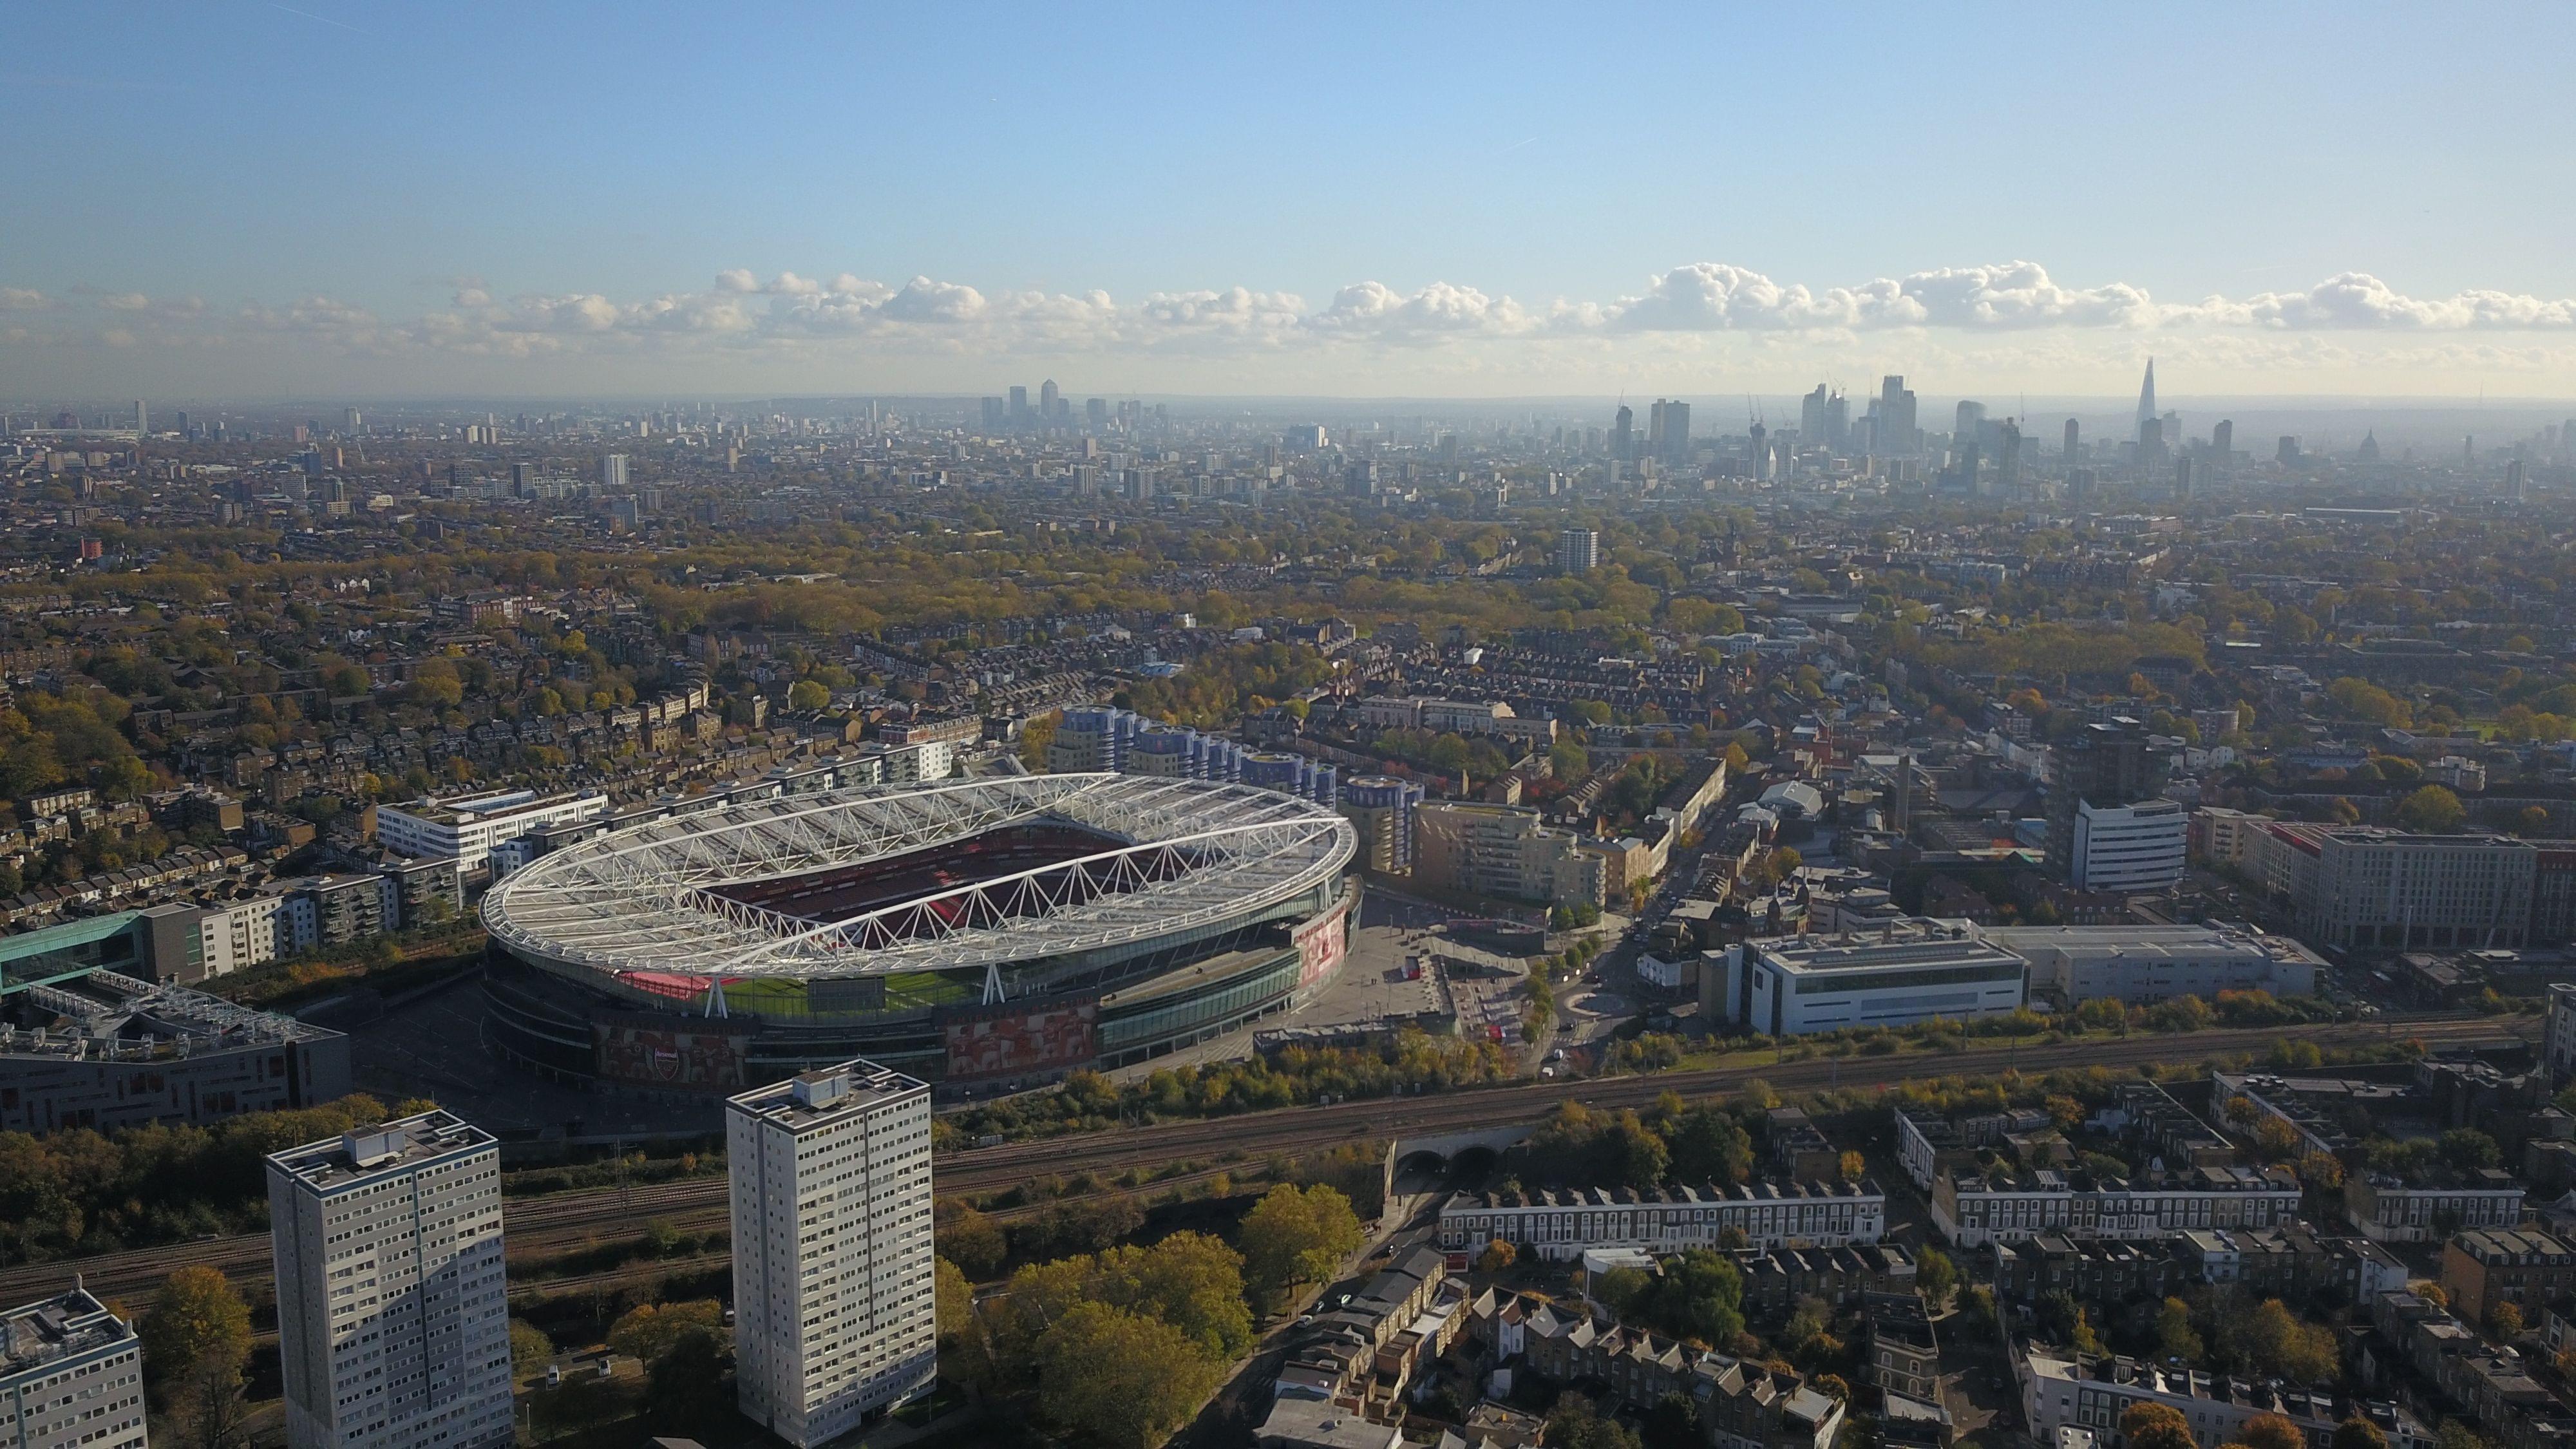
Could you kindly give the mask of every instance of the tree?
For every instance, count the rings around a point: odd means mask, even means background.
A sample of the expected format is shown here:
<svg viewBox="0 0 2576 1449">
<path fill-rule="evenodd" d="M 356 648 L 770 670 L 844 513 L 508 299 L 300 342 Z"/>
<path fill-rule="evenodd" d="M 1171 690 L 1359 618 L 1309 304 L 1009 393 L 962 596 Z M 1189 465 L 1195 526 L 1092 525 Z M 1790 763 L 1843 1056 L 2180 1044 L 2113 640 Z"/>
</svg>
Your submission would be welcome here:
<svg viewBox="0 0 2576 1449">
<path fill-rule="evenodd" d="M 1570 1391 L 1559 1395 L 1547 1414 L 1543 1444 L 1549 1449 L 1641 1449 L 1641 1442 L 1636 1435 L 1614 1419 L 1602 1415 L 1591 1400 Z"/>
<path fill-rule="evenodd" d="M 1346 1195 L 1322 1184 L 1304 1188 L 1284 1182 L 1272 1188 L 1241 1220 L 1236 1238 L 1251 1282 L 1264 1292 L 1276 1292 L 1298 1283 L 1327 1281 L 1338 1271 L 1343 1260 L 1362 1245 L 1366 1237 Z"/>
<path fill-rule="evenodd" d="M 2169 1297 L 2164 1300 L 2154 1324 L 2159 1352 L 2169 1358 L 2181 1360 L 2186 1366 L 2198 1364 L 2205 1356 L 2205 1346 L 2201 1336 L 2194 1328 L 2189 1305 L 2182 1298 Z"/>
<path fill-rule="evenodd" d="M 788 692 L 788 703 L 791 709 L 802 711 L 819 711 L 829 706 L 831 696 L 828 688 L 813 679 L 799 679 L 791 685 Z"/>
<path fill-rule="evenodd" d="M 2496 1338 L 2509 1341 L 2521 1337 L 2526 1327 L 2523 1316 L 2516 1304 L 2506 1301 L 2499 1301 L 2491 1309 L 2488 1318 L 2489 1329 Z"/>
<path fill-rule="evenodd" d="M 648 1420 L 654 1424 L 693 1427 L 723 1420 L 729 1405 L 723 1382 L 723 1353 L 715 1329 L 695 1324 L 683 1328 L 660 1354 L 650 1361 L 644 1403 Z"/>
<path fill-rule="evenodd" d="M 620 1316 L 611 1326 L 605 1338 L 610 1350 L 635 1357 L 648 1365 L 662 1358 L 681 1336 L 694 1327 L 712 1331 L 721 1325 L 722 1304 L 716 1299 L 704 1299 L 665 1304 L 640 1304 Z"/>
<path fill-rule="evenodd" d="M 2355 1415 L 2339 1422 L 2332 1436 L 2330 1449 L 2388 1449 L 2386 1435 L 2368 1419 Z"/>
<path fill-rule="evenodd" d="M 1208 1359 L 1176 1328 L 1153 1318 L 1095 1302 L 1078 1303 L 1044 1334 L 1039 1345 L 1040 1404 L 1051 1419 L 1071 1431 L 1092 1436 L 1116 1449 L 1144 1449 L 1187 1421 L 1220 1382 L 1221 1367 Z"/>
<path fill-rule="evenodd" d="M 2445 1419 L 2435 1433 L 2434 1443 L 2435 1449 L 2491 1449 L 2491 1442 L 2458 1420 Z"/>
<path fill-rule="evenodd" d="M 2305 1324 L 2298 1320 L 2278 1298 L 2265 1300 L 2245 1321 L 2242 1338 L 2247 1352 L 2266 1371 L 2305 1387 L 2333 1379 L 2340 1359 L 2332 1332 L 2322 1326 Z"/>
<path fill-rule="evenodd" d="M 250 1351 L 252 1336 L 248 1306 L 223 1273 L 211 1267 L 192 1266 L 179 1269 L 166 1278 L 138 1331 L 145 1366 L 159 1382 L 176 1386 L 207 1372 L 237 1376 Z"/>
<path fill-rule="evenodd" d="M 2120 1429 L 2127 1449 L 2199 1449 L 2187 1420 L 2179 1411 L 2165 1405 L 2151 1402 L 2140 1402 L 2131 1406 L 2121 1417 Z"/>
<path fill-rule="evenodd" d="M 1841 1178 L 1846 1183 L 1858 1183 L 1866 1173 L 1866 1162 L 1863 1154 L 1856 1150 L 1846 1150 L 1840 1156 L 1838 1164 Z"/>
<path fill-rule="evenodd" d="M 550 1337 L 525 1319 L 513 1317 L 509 1323 L 509 1339 L 514 1371 L 521 1374 L 532 1372 L 537 1366 L 553 1358 L 558 1350 Z"/>
<path fill-rule="evenodd" d="M 2498 1166 L 2502 1158 L 2501 1148 L 2490 1135 L 2477 1129 L 2464 1127 L 2447 1130 L 2439 1140 L 2439 1153 L 2444 1162 L 2457 1170 L 2470 1171 Z"/>
<path fill-rule="evenodd" d="M 1007 1239 L 1002 1227 L 989 1216 L 957 1199 L 942 1200 L 936 1215 L 934 1233 L 938 1254 L 954 1263 L 970 1279 L 981 1282 L 997 1273 L 1007 1257 Z"/>
<path fill-rule="evenodd" d="M 1936 1312 L 1945 1305 L 1958 1280 L 1957 1270 L 1951 1259 L 1938 1249 L 1926 1248 L 1918 1252 L 1916 1284 L 1927 1304 Z"/>
<path fill-rule="evenodd" d="M 1498 1238 L 1489 1242 L 1479 1255 L 1476 1264 L 1478 1270 L 1490 1274 L 1498 1274 L 1511 1267 L 1516 1260 L 1517 1251 L 1511 1243 Z"/>
<path fill-rule="evenodd" d="M 2397 806 L 2396 820 L 2404 829 L 2427 833 L 2444 833 L 2457 829 L 2465 818 L 2466 812 L 2456 794 L 2441 785 L 2426 785 L 2407 795 Z"/>
<path fill-rule="evenodd" d="M 2247 1420 L 2235 1437 L 2252 1449 L 2308 1449 L 2305 1434 L 2291 1421 L 2278 1413 L 2260 1413 Z"/>
<path fill-rule="evenodd" d="M 970 1328 L 974 1309 L 973 1286 L 954 1262 L 942 1256 L 935 1259 L 934 1297 L 935 1335 L 942 1341 L 951 1339 Z"/>
</svg>

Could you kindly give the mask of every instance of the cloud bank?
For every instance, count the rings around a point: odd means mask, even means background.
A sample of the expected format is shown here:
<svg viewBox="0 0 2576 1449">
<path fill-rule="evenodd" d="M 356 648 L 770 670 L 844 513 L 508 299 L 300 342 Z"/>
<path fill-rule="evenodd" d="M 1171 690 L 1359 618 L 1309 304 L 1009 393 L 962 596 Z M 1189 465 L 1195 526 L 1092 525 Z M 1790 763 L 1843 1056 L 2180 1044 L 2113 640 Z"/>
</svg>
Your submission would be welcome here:
<svg viewBox="0 0 2576 1449">
<path fill-rule="evenodd" d="M 1818 289 L 1723 262 L 1694 263 L 1649 276 L 1635 293 L 1602 300 L 1525 301 L 1446 281 L 1408 290 L 1369 280 L 1340 288 L 1319 304 L 1291 292 L 1245 288 L 1157 292 L 1121 301 L 1102 291 L 995 290 L 920 275 L 898 283 L 854 276 L 722 270 L 702 289 L 625 300 L 598 293 L 500 295 L 479 277 L 456 277 L 446 302 L 399 318 L 325 295 L 228 307 L 101 286 L 58 292 L 0 284 L 0 337 L 22 347 L 147 349 L 203 357 L 260 349 L 305 358 L 565 361 L 624 358 L 707 365 L 729 361 L 785 366 L 885 359 L 1127 358 L 1221 365 L 1287 358 L 1379 360 L 1408 375 L 1531 371 L 1531 359 L 1668 358 L 1740 333 L 1735 349 L 1848 346 L 1872 334 L 1903 339 L 1915 355 L 1965 354 L 2013 337 L 2025 358 L 2155 346 L 2198 346 L 2223 356 L 2239 340 L 2271 339 L 2269 355 L 2347 356 L 2376 338 L 2416 337 L 2418 356 L 2450 355 L 2556 371 L 2567 358 L 2550 334 L 2576 332 L 2576 300 L 2479 289 L 2421 298 L 2364 272 L 2343 272 L 2302 291 L 2164 302 L 2135 284 L 2066 285 L 2033 261 L 1939 268 Z"/>
</svg>

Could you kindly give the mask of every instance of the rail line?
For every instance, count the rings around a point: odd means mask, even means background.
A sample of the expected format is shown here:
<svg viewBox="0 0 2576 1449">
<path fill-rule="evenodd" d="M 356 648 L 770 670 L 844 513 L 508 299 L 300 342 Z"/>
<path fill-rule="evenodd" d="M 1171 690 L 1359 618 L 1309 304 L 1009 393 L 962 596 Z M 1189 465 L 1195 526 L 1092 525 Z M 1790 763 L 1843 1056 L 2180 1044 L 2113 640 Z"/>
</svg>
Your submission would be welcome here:
<svg viewBox="0 0 2576 1449">
<path fill-rule="evenodd" d="M 1565 1101 L 1599 1109 L 1644 1108 L 1665 1092 L 1704 1097 L 1758 1078 L 1787 1093 L 2012 1069 L 2035 1073 L 2065 1067 L 2134 1067 L 2147 1062 L 2196 1061 L 2263 1050 L 2284 1036 L 2330 1048 L 2413 1038 L 2438 1047 L 2529 1039 L 2529 1024 L 2506 1017 L 2214 1030 L 2179 1037 L 2146 1035 L 2010 1047 L 1985 1045 L 1954 1054 L 1832 1058 L 1675 1071 L 1568 1082 L 1544 1081 L 1234 1115 L 1023 1141 L 941 1154 L 935 1172 L 943 1195 L 995 1192 L 1046 1176 L 1064 1177 L 1198 1159 L 1217 1167 L 1273 1154 L 1314 1151 L 1357 1140 L 1474 1129 L 1534 1121 Z M 504 1232 L 513 1256 L 566 1251 L 637 1230 L 650 1219 L 664 1218 L 683 1231 L 703 1231 L 728 1221 L 726 1179 L 709 1175 L 609 1191 L 584 1189 L 504 1202 Z M 0 1302 L 26 1302 L 60 1290 L 76 1276 L 92 1291 L 139 1309 L 164 1277 L 182 1266 L 214 1266 L 255 1297 L 265 1295 L 272 1268 L 269 1237 L 260 1232 L 0 1269 Z"/>
</svg>

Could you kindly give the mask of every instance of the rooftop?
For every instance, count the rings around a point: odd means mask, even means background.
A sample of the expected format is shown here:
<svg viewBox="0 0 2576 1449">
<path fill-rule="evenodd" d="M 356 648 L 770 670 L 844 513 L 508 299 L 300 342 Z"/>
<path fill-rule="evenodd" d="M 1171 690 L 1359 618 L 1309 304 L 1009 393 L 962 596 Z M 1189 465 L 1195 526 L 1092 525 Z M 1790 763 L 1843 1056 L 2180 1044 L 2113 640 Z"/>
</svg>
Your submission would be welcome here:
<svg viewBox="0 0 2576 1449">
<path fill-rule="evenodd" d="M 101 969 L 75 979 L 24 987 L 9 994 L 0 1015 L 0 1059 L 33 1057 L 77 1061 L 148 1061 L 328 1039 L 339 1034 L 286 1016 L 245 1008 L 209 994 L 174 985 L 157 985 Z"/>
<path fill-rule="evenodd" d="M 729 1109 L 796 1131 L 865 1111 L 929 1089 L 922 1081 L 860 1058 L 829 1068 L 809 1072 L 729 1098 Z"/>
<path fill-rule="evenodd" d="M 268 1162 L 319 1194 L 419 1168 L 441 1158 L 495 1146 L 496 1138 L 445 1110 L 433 1110 L 272 1154 Z"/>
<path fill-rule="evenodd" d="M 98 1298 L 82 1289 L 74 1288 L 51 1298 L 0 1313 L 0 1377 L 15 1377 L 65 1358 L 90 1352 L 133 1337 L 133 1329 L 108 1311 Z"/>
</svg>

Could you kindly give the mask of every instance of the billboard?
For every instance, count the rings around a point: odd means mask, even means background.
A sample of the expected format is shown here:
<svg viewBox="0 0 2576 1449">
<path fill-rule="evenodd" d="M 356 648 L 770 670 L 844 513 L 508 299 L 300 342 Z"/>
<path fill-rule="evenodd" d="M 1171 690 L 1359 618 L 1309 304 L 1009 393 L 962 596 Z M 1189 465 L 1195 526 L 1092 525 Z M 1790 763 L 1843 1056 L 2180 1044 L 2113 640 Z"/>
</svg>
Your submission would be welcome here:
<svg viewBox="0 0 2576 1449">
<path fill-rule="evenodd" d="M 649 1087 L 688 1091 L 739 1091 L 748 1085 L 745 1078 L 747 1030 L 726 1031 L 709 1022 L 710 1029 L 679 1030 L 663 1026 L 601 1021 L 593 1024 L 597 1070 L 602 1077 Z"/>
<path fill-rule="evenodd" d="M 1291 941 L 1298 949 L 1300 960 L 1297 989 L 1302 993 L 1335 976 L 1346 959 L 1349 903 L 1346 899 L 1324 913 L 1299 924 L 1291 933 Z"/>
<path fill-rule="evenodd" d="M 1086 1000 L 960 1008 L 942 1015 L 942 1028 L 946 1051 L 945 1078 L 956 1080 L 1031 1073 L 1049 1074 L 1087 1065 L 1097 1056 L 1097 1000 Z"/>
</svg>

